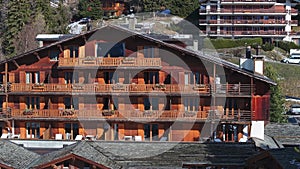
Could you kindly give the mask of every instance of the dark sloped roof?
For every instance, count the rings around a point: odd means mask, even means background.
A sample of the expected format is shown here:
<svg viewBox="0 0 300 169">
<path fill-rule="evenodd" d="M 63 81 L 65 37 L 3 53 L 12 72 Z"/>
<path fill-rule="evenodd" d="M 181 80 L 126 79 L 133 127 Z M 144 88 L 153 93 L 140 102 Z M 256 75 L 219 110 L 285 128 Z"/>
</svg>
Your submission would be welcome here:
<svg viewBox="0 0 300 169">
<path fill-rule="evenodd" d="M 273 158 L 283 167 L 281 168 L 288 169 L 298 169 L 300 168 L 300 151 L 298 150 L 299 152 L 297 152 L 295 148 L 289 147 L 288 148 L 278 149 L 273 149 L 268 151 Z"/>
<path fill-rule="evenodd" d="M 36 163 L 35 166 L 50 162 L 50 161 L 58 158 L 62 158 L 65 154 L 72 153 L 84 158 L 92 160 L 107 167 L 116 168 L 137 168 L 180 168 L 185 164 L 201 164 L 228 165 L 245 166 L 245 160 L 252 155 L 257 154 L 254 144 L 245 143 L 241 144 L 237 143 L 208 143 L 204 144 L 198 143 L 186 143 L 164 142 L 127 142 L 123 141 L 119 142 L 85 141 L 81 142 L 83 143 L 72 145 L 61 150 L 41 157 L 39 163 Z"/>
<path fill-rule="evenodd" d="M 287 123 L 285 124 L 273 123 L 271 123 L 265 126 L 265 134 L 275 138 L 277 140 L 283 144 L 296 145 L 300 145 L 300 134 L 299 136 L 300 130 L 300 126 Z"/>
<path fill-rule="evenodd" d="M 7 140 L 1 140 L 0 143 L 0 164 L 1 164 L 17 169 L 23 169 L 40 156 L 41 155 L 39 155 L 24 148 L 23 147 L 11 142 Z"/>
<path fill-rule="evenodd" d="M 19 55 L 13 57 L 6 60 L 0 61 L 0 65 L 6 62 L 9 62 L 22 57 L 34 54 L 34 53 L 46 50 L 51 47 L 56 46 L 63 43 L 79 38 L 81 38 L 87 35 L 90 35 L 100 30 L 105 28 L 118 30 L 130 34 L 138 36 L 146 40 L 148 40 L 168 47 L 180 51 L 189 55 L 195 57 L 205 60 L 209 62 L 214 63 L 233 70 L 234 71 L 238 72 L 245 75 L 262 81 L 273 85 L 276 85 L 276 83 L 267 77 L 256 73 L 250 72 L 240 68 L 235 64 L 210 55 L 203 54 L 199 52 L 191 50 L 172 44 L 167 43 L 162 41 L 140 33 L 114 25 L 108 25 L 103 27 L 95 29 L 86 33 L 82 34 L 69 38 L 50 44 L 50 45 L 35 49 Z"/>
<path fill-rule="evenodd" d="M 92 161 L 110 168 L 117 169 L 121 167 L 115 163 L 115 162 L 108 158 L 100 151 L 91 146 L 92 145 L 85 141 L 81 141 L 83 142 L 77 142 L 77 143 L 66 147 L 60 150 L 54 151 L 44 155 L 37 159 L 31 165 L 30 163 L 30 168 L 35 168 L 39 166 L 50 164 L 52 163 L 50 162 L 56 161 L 63 158 L 68 156 L 73 155 L 79 156 L 91 161 Z"/>
<path fill-rule="evenodd" d="M 265 150 L 272 149 L 280 148 L 284 148 L 284 146 L 279 142 L 275 139 L 274 138 L 267 135 L 264 135 L 264 140 L 257 138 L 253 137 L 251 138 L 254 142 L 256 146 Z"/>
<path fill-rule="evenodd" d="M 157 166 L 157 168 L 170 167 L 177 168 L 181 168 L 183 164 L 203 164 L 226 165 L 238 165 L 243 166 L 245 163 L 245 159 L 252 155 L 257 153 L 256 152 L 253 144 L 246 144 L 208 143 L 204 144 L 196 143 L 180 143 L 158 142 L 152 143 L 142 142 L 138 143 L 134 142 L 130 142 L 108 143 L 104 144 L 97 142 L 92 144 L 96 144 L 104 149 L 109 154 L 113 154 L 110 157 L 125 168 L 130 167 L 134 168 L 149 167 Z"/>
</svg>

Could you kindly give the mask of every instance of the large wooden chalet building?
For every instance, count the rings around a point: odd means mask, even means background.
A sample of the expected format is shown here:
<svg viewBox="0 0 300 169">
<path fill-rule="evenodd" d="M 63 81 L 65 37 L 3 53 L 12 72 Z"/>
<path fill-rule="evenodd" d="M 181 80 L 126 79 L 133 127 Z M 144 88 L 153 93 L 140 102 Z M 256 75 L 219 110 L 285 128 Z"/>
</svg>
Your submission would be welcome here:
<svg viewBox="0 0 300 169">
<path fill-rule="evenodd" d="M 1 109 L 0 134 L 2 138 L 37 139 L 54 139 L 73 140 L 80 135 L 84 138 L 103 140 L 179 141 L 197 141 L 208 138 L 218 138 L 223 141 L 234 142 L 238 141 L 250 132 L 252 121 L 269 121 L 270 87 L 274 82 L 261 74 L 241 69 L 236 65 L 220 59 L 193 51 L 146 36 L 117 26 L 109 25 L 88 32 L 58 41 L 0 62 L 1 76 L 1 90 L 0 105 Z"/>
</svg>

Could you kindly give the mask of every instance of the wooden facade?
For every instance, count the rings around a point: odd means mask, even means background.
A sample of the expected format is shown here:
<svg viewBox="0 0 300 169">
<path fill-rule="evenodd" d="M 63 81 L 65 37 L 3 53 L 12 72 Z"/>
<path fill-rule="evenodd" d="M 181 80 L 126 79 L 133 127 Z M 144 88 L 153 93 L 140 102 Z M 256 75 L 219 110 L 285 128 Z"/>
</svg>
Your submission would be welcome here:
<svg viewBox="0 0 300 169">
<path fill-rule="evenodd" d="M 101 0 L 102 6 L 102 8 L 104 12 L 104 16 L 109 17 L 118 17 L 122 15 L 125 9 L 125 1 L 123 0 Z"/>
<path fill-rule="evenodd" d="M 217 59 L 205 57 L 191 51 L 129 31 L 119 27 L 109 25 L 78 36 L 54 43 L 9 59 L 0 63 L 1 76 L 0 103 L 2 109 L 0 126 L 3 133 L 12 133 L 11 136 L 23 139 L 75 139 L 78 134 L 90 139 L 109 140 L 115 140 L 178 141 L 197 141 L 202 138 L 217 137 L 224 141 L 239 141 L 243 136 L 243 130 L 247 125 L 249 130 L 253 120 L 260 120 L 269 121 L 269 109 L 270 85 L 275 84 L 267 78 L 261 75 L 242 70 L 223 61 L 214 61 Z M 182 63 L 175 61 L 179 59 Z"/>
</svg>

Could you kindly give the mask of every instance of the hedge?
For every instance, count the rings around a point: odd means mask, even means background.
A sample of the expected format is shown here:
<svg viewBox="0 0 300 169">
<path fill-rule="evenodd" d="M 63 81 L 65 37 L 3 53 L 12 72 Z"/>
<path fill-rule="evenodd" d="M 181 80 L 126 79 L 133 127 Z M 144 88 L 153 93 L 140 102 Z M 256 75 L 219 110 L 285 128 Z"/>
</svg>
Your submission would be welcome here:
<svg viewBox="0 0 300 169">
<path fill-rule="evenodd" d="M 300 46 L 295 44 L 294 42 L 279 41 L 274 43 L 278 43 L 274 45 L 276 45 L 277 46 L 278 44 L 279 49 L 280 48 L 286 51 L 287 52 L 289 52 L 291 48 L 292 49 L 300 49 Z"/>
<path fill-rule="evenodd" d="M 211 44 L 213 45 L 215 49 L 232 48 L 248 45 L 252 46 L 255 45 L 262 45 L 262 38 L 251 38 L 233 39 L 227 39 L 222 38 L 218 39 L 210 39 Z M 206 44 L 208 39 L 205 39 L 204 42 L 204 47 L 209 47 L 209 45 L 207 46 Z"/>
</svg>

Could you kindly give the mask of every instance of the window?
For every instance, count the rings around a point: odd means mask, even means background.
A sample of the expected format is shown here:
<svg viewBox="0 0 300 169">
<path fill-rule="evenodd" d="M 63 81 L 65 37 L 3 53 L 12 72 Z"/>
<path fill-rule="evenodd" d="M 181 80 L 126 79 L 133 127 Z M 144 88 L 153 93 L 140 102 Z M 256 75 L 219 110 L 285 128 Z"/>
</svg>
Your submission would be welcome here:
<svg viewBox="0 0 300 169">
<path fill-rule="evenodd" d="M 79 79 L 78 72 L 65 72 L 65 78 L 64 76 L 65 80 L 65 84 L 78 83 L 79 83 Z"/>
<path fill-rule="evenodd" d="M 3 107 L 4 97 L 3 96 L 0 96 L 0 106 L 1 112 Z"/>
<path fill-rule="evenodd" d="M 200 78 L 200 73 L 198 72 L 193 72 L 194 80 L 195 80 L 195 84 L 200 84 L 201 83 Z"/>
<path fill-rule="evenodd" d="M 40 98 L 38 97 L 26 97 L 26 101 L 25 105 L 26 103 L 26 108 L 29 109 L 40 109 Z"/>
<path fill-rule="evenodd" d="M 236 125 L 227 124 L 223 124 L 222 128 L 223 136 L 223 140 L 226 141 L 233 141 L 237 142 L 238 140 L 238 126 Z"/>
<path fill-rule="evenodd" d="M 50 61 L 57 61 L 59 57 L 60 51 L 56 50 L 51 50 L 50 53 L 50 57 L 49 55 Z"/>
<path fill-rule="evenodd" d="M 158 98 L 150 98 L 146 97 L 148 98 L 144 98 L 144 110 L 159 110 Z"/>
<path fill-rule="evenodd" d="M 114 124 L 113 125 L 113 130 L 114 136 L 114 140 L 119 140 L 119 134 L 118 129 L 119 131 L 119 127 L 117 123 L 116 123 Z"/>
<path fill-rule="evenodd" d="M 199 98 L 184 98 L 184 111 L 198 111 L 199 109 Z"/>
<path fill-rule="evenodd" d="M 78 58 L 79 55 L 79 51 L 78 46 L 69 46 L 68 48 L 70 52 L 70 58 Z"/>
<path fill-rule="evenodd" d="M 40 72 L 26 72 L 26 84 L 35 83 L 40 83 Z"/>
<path fill-rule="evenodd" d="M 65 123 L 65 132 L 66 136 L 65 134 L 65 139 L 75 139 L 75 138 L 79 133 L 79 127 L 78 123 Z"/>
<path fill-rule="evenodd" d="M 158 135 L 158 124 L 144 124 L 144 139 L 148 141 L 157 141 L 159 140 Z"/>
<path fill-rule="evenodd" d="M 27 122 L 26 125 L 26 137 L 29 138 L 39 138 L 40 136 L 40 123 L 36 122 Z"/>
<path fill-rule="evenodd" d="M 108 53 L 111 57 L 116 57 L 125 56 L 125 43 L 97 43 L 96 46 L 96 56 L 99 57 L 108 57 Z"/>
<path fill-rule="evenodd" d="M 109 98 L 105 97 L 107 98 L 103 98 L 103 102 L 104 106 L 103 105 L 103 110 L 118 110 L 118 98 L 115 98 L 111 99 L 113 98 Z"/>
<path fill-rule="evenodd" d="M 144 72 L 144 80 L 145 84 L 158 84 L 159 82 L 159 72 Z"/>
<path fill-rule="evenodd" d="M 144 46 L 144 57 L 147 58 L 154 58 L 155 56 L 155 48 L 151 46 Z"/>
<path fill-rule="evenodd" d="M 3 76 L 5 75 L 1 74 L 0 75 L 0 84 L 3 84 Z"/>
<path fill-rule="evenodd" d="M 65 97 L 64 100 L 65 109 L 73 109 L 77 110 L 79 109 L 79 105 L 78 98 L 76 97 Z"/>
<path fill-rule="evenodd" d="M 184 84 L 187 85 L 189 84 L 189 73 L 185 73 L 184 76 Z"/>
<path fill-rule="evenodd" d="M 114 84 L 119 82 L 118 73 L 119 72 L 104 72 L 104 79 L 106 84 Z"/>
</svg>

